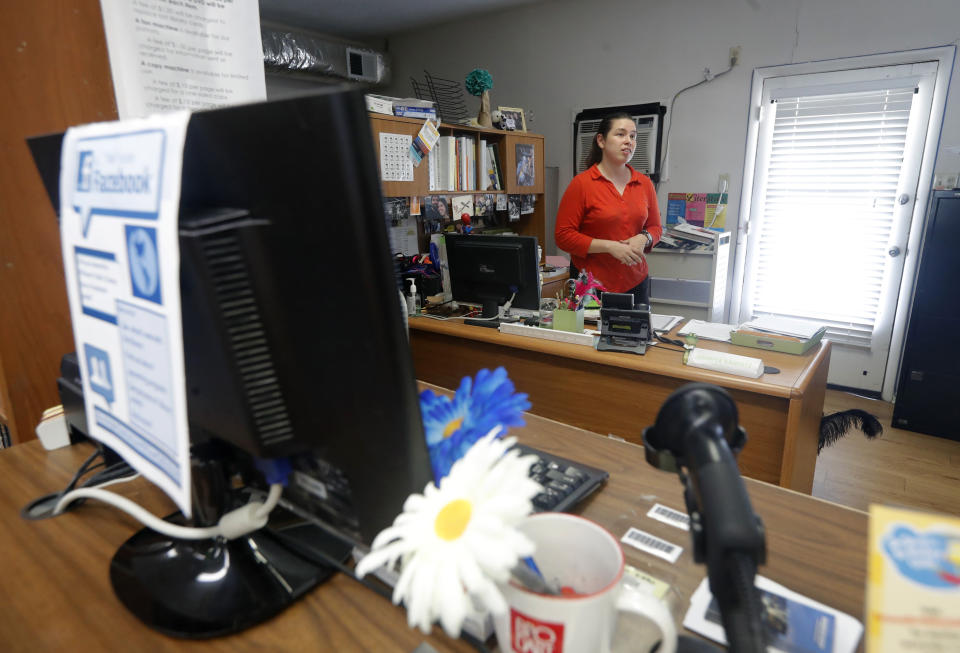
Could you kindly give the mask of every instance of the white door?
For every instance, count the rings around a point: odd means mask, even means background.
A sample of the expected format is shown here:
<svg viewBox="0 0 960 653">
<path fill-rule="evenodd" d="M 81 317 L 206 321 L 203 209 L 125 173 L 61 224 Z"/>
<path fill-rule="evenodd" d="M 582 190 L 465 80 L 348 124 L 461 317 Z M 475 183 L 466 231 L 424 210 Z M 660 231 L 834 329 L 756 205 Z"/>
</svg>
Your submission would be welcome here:
<svg viewBox="0 0 960 653">
<path fill-rule="evenodd" d="M 883 385 L 911 221 L 913 216 L 938 64 L 931 62 L 765 78 L 762 87 L 756 154 L 746 236 L 746 252 L 737 318 L 742 322 L 759 315 L 775 315 L 805 319 L 828 326 L 827 335 L 834 343 L 828 381 L 833 384 L 879 392 Z"/>
</svg>

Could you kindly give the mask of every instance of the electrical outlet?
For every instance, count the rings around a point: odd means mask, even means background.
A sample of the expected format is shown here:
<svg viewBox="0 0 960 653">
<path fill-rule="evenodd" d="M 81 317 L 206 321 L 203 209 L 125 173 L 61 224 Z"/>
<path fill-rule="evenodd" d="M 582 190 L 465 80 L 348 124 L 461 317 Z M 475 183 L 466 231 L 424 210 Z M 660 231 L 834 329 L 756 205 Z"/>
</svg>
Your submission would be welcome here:
<svg viewBox="0 0 960 653">
<path fill-rule="evenodd" d="M 735 46 L 730 48 L 730 63 L 731 67 L 736 66 L 739 62 L 742 51 L 742 46 Z"/>
<path fill-rule="evenodd" d="M 942 173 L 934 173 L 933 186 L 934 189 L 942 189 L 946 188 L 945 183 L 945 179 L 946 175 Z"/>
</svg>

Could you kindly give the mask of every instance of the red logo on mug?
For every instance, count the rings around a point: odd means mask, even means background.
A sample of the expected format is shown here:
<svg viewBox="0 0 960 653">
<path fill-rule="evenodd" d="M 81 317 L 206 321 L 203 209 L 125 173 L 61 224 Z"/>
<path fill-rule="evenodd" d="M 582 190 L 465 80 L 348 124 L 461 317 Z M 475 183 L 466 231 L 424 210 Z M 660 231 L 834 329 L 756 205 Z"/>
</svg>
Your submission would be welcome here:
<svg viewBox="0 0 960 653">
<path fill-rule="evenodd" d="M 511 622 L 512 648 L 517 653 L 563 653 L 563 624 L 540 621 L 511 608 L 510 615 Z"/>
</svg>

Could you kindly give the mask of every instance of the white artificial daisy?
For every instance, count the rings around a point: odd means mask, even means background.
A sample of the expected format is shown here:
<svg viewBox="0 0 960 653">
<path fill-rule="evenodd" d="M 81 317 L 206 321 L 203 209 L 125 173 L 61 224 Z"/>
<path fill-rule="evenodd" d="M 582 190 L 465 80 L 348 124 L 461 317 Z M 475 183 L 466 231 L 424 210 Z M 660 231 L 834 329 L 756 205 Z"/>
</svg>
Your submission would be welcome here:
<svg viewBox="0 0 960 653">
<path fill-rule="evenodd" d="M 356 566 L 356 576 L 361 577 L 384 565 L 392 566 L 398 559 L 402 560 L 402 571 L 393 593 L 393 603 L 405 602 L 409 626 L 418 626 L 425 634 L 438 618 L 448 635 L 458 637 L 464 618 L 473 607 L 473 598 L 496 615 L 506 610 L 506 603 L 496 585 L 507 580 L 518 560 L 533 554 L 534 544 L 514 527 L 532 511 L 532 498 L 543 489 L 527 475 L 536 458 L 510 449 L 517 438 L 497 439 L 498 426 L 474 444 L 441 481 L 439 488 L 430 482 L 422 494 L 411 494 L 405 502 L 402 513 L 373 540 L 371 552 Z"/>
</svg>

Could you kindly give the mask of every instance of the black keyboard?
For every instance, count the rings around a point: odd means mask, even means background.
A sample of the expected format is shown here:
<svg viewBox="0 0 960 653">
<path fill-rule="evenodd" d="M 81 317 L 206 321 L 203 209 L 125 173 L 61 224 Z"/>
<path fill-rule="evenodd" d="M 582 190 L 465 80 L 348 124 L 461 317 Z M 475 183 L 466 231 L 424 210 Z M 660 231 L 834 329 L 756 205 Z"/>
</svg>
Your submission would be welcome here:
<svg viewBox="0 0 960 653">
<path fill-rule="evenodd" d="M 530 477 L 543 485 L 545 490 L 533 498 L 534 512 L 567 512 L 605 483 L 609 476 L 608 472 L 520 444 L 514 446 L 523 454 L 537 456 L 540 460 L 531 467 Z"/>
</svg>

